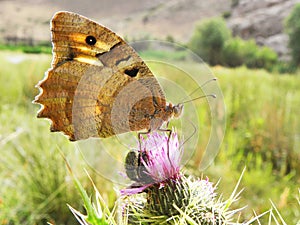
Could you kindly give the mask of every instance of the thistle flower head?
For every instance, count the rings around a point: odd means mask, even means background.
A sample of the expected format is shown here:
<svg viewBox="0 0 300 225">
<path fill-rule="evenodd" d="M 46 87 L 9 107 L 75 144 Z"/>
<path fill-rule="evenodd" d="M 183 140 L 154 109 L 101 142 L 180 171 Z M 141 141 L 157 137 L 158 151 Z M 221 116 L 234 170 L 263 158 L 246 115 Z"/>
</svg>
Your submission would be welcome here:
<svg viewBox="0 0 300 225">
<path fill-rule="evenodd" d="M 230 204 L 236 200 L 235 197 L 226 201 L 217 198 L 216 187 L 206 179 L 202 180 L 191 177 L 187 177 L 180 172 L 180 163 L 183 151 L 176 133 L 172 132 L 170 137 L 165 133 L 154 132 L 147 135 L 147 139 L 141 139 L 141 147 L 138 152 L 130 152 L 127 156 L 125 166 L 128 177 L 137 183 L 128 188 L 120 192 L 127 195 L 127 202 L 124 207 L 128 220 L 129 224 L 201 224 L 208 225 L 225 224 L 230 224 L 232 216 L 236 211 L 231 211 L 229 208 Z"/>
<path fill-rule="evenodd" d="M 126 194 L 128 195 L 138 193 L 155 184 L 161 187 L 166 183 L 168 183 L 170 180 L 175 181 L 180 178 L 180 163 L 182 156 L 183 151 L 179 143 L 178 136 L 176 132 L 172 132 L 169 137 L 169 133 L 165 132 L 154 132 L 148 134 L 146 139 L 141 138 L 140 148 L 138 152 L 129 152 L 125 161 L 125 167 L 128 177 L 132 180 L 136 182 L 131 188 L 127 189 L 121 191 L 122 194 Z"/>
<path fill-rule="evenodd" d="M 148 134 L 148 138 L 142 142 L 142 147 L 141 152 L 146 154 L 146 158 L 141 161 L 146 170 L 148 174 L 152 177 L 155 182 L 160 182 L 164 181 L 168 179 L 177 179 L 179 175 L 180 167 L 180 163 L 182 156 L 182 150 L 180 147 L 177 134 L 178 133 L 172 132 L 169 139 L 168 135 L 165 133 L 160 134 L 156 132 L 152 134 Z"/>
</svg>

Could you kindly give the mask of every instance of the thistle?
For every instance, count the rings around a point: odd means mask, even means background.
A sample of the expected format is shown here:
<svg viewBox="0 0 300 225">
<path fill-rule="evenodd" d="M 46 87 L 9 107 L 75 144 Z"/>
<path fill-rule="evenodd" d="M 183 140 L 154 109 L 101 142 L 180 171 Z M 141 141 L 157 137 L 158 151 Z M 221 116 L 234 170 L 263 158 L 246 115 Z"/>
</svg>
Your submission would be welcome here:
<svg viewBox="0 0 300 225">
<path fill-rule="evenodd" d="M 125 167 L 127 175 L 134 183 L 128 188 L 121 190 L 121 194 L 125 195 L 124 199 L 125 203 L 125 212 L 128 217 L 128 224 L 200 224 L 209 225 L 230 224 L 231 218 L 235 211 L 230 211 L 229 207 L 236 199 L 237 195 L 232 197 L 226 201 L 217 198 L 216 187 L 207 179 L 203 180 L 185 176 L 180 170 L 181 168 L 180 163 L 183 152 L 183 146 L 179 142 L 177 133 L 173 131 L 169 137 L 166 133 L 160 133 L 156 132 L 148 134 L 146 139 L 141 139 L 141 148 L 136 152 L 129 152 L 125 161 Z"/>
</svg>

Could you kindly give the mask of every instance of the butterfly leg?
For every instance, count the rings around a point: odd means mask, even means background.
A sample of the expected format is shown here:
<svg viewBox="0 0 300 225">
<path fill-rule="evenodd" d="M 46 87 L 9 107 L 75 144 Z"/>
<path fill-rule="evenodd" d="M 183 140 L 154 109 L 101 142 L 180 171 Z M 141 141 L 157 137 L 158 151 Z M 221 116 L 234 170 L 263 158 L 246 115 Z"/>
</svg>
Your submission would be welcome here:
<svg viewBox="0 0 300 225">
<path fill-rule="evenodd" d="M 169 148 L 169 141 L 172 133 L 172 129 L 166 128 L 168 129 L 164 129 L 160 128 L 158 130 L 163 132 L 167 132 L 168 134 L 168 141 L 167 139 L 168 146 Z"/>
<path fill-rule="evenodd" d="M 163 132 L 167 132 L 168 133 L 167 144 L 167 150 L 168 160 L 170 161 L 170 165 L 172 165 L 171 159 L 170 158 L 169 143 L 172 133 L 172 129 L 168 128 L 164 129 L 165 128 L 159 128 L 158 130 Z M 168 127 L 168 122 L 167 125 L 166 127 Z"/>
<path fill-rule="evenodd" d="M 157 129 L 160 131 L 167 132 L 168 134 L 167 147 L 169 152 L 169 141 L 172 133 L 172 129 L 168 128 L 169 120 L 166 124 L 166 128 L 161 128 L 161 127 Z"/>
<path fill-rule="evenodd" d="M 142 149 L 141 140 L 142 135 L 145 135 L 150 133 L 151 131 L 151 129 L 150 129 L 146 132 L 139 132 L 138 134 L 139 148 L 140 152 L 142 150 L 141 147 Z"/>
</svg>

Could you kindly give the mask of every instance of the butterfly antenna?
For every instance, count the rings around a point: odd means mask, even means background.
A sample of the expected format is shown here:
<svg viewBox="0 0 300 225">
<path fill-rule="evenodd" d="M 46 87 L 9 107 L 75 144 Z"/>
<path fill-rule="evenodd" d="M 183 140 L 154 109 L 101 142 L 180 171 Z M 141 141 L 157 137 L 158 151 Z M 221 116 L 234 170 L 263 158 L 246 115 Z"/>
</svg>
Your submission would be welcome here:
<svg viewBox="0 0 300 225">
<path fill-rule="evenodd" d="M 178 104 L 183 104 L 199 99 L 209 97 L 215 98 L 218 97 L 214 94 L 209 94 L 207 95 L 199 96 L 199 97 L 185 101 L 184 101 Z"/>
<path fill-rule="evenodd" d="M 200 89 L 201 89 L 209 83 L 213 81 L 216 81 L 217 79 L 218 78 L 213 78 L 209 80 L 208 80 L 205 82 L 200 86 L 190 93 L 187 97 L 182 100 L 183 101 L 189 96 L 190 96 L 196 92 Z"/>
</svg>

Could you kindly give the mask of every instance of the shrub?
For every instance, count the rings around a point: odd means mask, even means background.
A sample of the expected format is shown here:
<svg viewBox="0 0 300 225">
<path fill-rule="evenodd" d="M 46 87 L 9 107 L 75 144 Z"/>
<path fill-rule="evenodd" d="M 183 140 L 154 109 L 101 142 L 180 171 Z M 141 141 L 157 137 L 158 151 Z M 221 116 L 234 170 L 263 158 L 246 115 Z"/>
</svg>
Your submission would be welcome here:
<svg viewBox="0 0 300 225">
<path fill-rule="evenodd" d="M 273 50 L 266 46 L 262 47 L 257 46 L 254 40 L 245 41 L 239 38 L 234 38 L 227 41 L 222 52 L 222 57 L 224 65 L 231 67 L 236 67 L 245 64 L 249 68 L 264 68 L 270 71 L 272 67 L 277 61 L 277 54 Z"/>
<path fill-rule="evenodd" d="M 297 66 L 295 64 L 288 62 L 286 62 L 278 61 L 274 67 L 273 65 L 273 71 L 281 74 L 287 73 L 288 74 L 296 73 L 297 69 Z"/>
<path fill-rule="evenodd" d="M 167 43 L 168 42 L 175 43 L 175 40 L 173 36 L 171 35 L 167 35 L 166 38 Z"/>
<path fill-rule="evenodd" d="M 226 42 L 222 52 L 222 60 L 224 65 L 227 66 L 231 67 L 235 67 L 239 66 L 243 64 L 245 59 L 244 58 L 244 43 L 246 42 L 239 38 L 234 38 L 230 39 Z"/>
<path fill-rule="evenodd" d="M 226 11 L 222 13 L 222 17 L 225 19 L 232 17 L 231 16 L 231 12 L 230 11 Z"/>
<path fill-rule="evenodd" d="M 220 18 L 215 18 L 213 19 L 206 20 L 201 23 L 197 25 L 195 30 L 188 45 L 189 45 L 190 49 L 200 56 L 203 60 L 207 62 L 211 65 L 221 64 L 221 53 L 225 43 L 230 37 L 231 35 L 230 31 L 227 27 L 224 19 Z"/>
<path fill-rule="evenodd" d="M 230 30 L 226 26 L 224 20 L 220 18 L 213 18 L 215 19 L 206 20 L 197 26 L 191 39 L 188 45 L 192 51 L 199 55 L 202 59 L 208 63 L 213 66 L 218 64 L 225 65 L 231 67 L 236 67 L 245 64 L 249 68 L 264 68 L 271 71 L 273 65 L 277 62 L 277 54 L 271 49 L 267 47 L 259 47 L 254 40 L 245 41 L 240 38 L 231 38 L 231 34 Z"/>
<path fill-rule="evenodd" d="M 300 37 L 300 4 L 296 4 L 294 8 L 290 14 L 287 18 L 285 24 L 285 30 L 289 37 L 289 41 L 288 43 L 290 50 L 291 48 L 291 53 L 293 62 L 297 65 L 300 65 L 300 41 L 299 43 Z"/>
<path fill-rule="evenodd" d="M 257 64 L 257 68 L 264 68 L 268 70 L 271 70 L 273 66 L 277 61 L 278 57 L 275 51 L 271 49 L 268 47 L 265 46 L 260 48 L 259 49 L 256 56 Z"/>
<path fill-rule="evenodd" d="M 245 41 L 244 44 L 242 51 L 244 52 L 244 64 L 249 68 L 257 68 L 257 57 L 258 47 L 255 42 L 254 40 L 247 40 L 249 41 Z"/>
<path fill-rule="evenodd" d="M 265 47 L 260 47 L 256 44 L 254 40 L 247 40 L 249 41 L 245 41 L 242 50 L 240 50 L 244 52 L 244 57 L 243 55 L 245 65 L 249 68 L 264 68 L 268 70 L 271 70 L 272 66 L 277 62 L 277 57 L 278 59 L 276 52 L 268 47 L 264 46 Z"/>
</svg>

